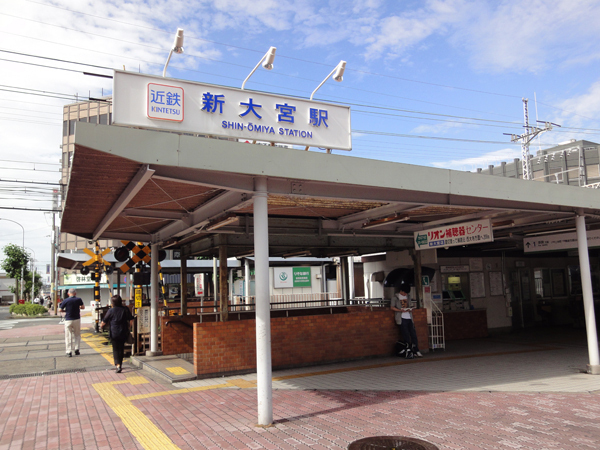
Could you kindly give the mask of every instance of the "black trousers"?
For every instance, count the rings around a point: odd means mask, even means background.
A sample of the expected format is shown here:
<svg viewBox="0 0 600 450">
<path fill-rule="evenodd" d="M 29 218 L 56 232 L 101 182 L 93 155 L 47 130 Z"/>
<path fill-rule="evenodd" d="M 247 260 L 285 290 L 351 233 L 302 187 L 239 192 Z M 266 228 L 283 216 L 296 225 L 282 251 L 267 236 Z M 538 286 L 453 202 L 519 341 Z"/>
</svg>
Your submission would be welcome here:
<svg viewBox="0 0 600 450">
<path fill-rule="evenodd" d="M 412 350 L 416 352 L 419 351 L 417 337 L 416 332 L 413 321 L 414 320 L 403 318 L 401 324 L 399 325 L 402 336 L 405 343 L 411 346 Z"/>
<path fill-rule="evenodd" d="M 121 366 L 123 361 L 124 355 L 125 340 L 121 340 L 115 339 L 113 338 L 111 341 L 113 349 L 113 354 L 114 364 L 120 366 Z"/>
</svg>

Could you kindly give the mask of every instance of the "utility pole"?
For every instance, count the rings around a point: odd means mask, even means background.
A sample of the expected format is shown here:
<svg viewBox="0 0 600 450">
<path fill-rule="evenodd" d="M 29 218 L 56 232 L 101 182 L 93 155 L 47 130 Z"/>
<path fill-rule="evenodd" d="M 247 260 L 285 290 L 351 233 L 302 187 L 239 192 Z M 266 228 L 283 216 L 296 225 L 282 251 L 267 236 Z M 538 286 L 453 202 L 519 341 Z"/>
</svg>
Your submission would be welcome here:
<svg viewBox="0 0 600 450">
<path fill-rule="evenodd" d="M 533 174 L 531 164 L 531 156 L 529 150 L 529 145 L 531 141 L 544 132 L 552 130 L 553 126 L 561 127 L 560 125 L 549 122 L 539 121 L 536 122 L 544 123 L 544 129 L 529 125 L 528 108 L 528 99 L 523 98 L 524 116 L 525 127 L 526 132 L 520 135 L 516 135 L 508 133 L 503 134 L 511 136 L 511 142 L 521 141 L 522 153 L 522 164 L 523 180 L 533 180 Z"/>
<path fill-rule="evenodd" d="M 56 213 L 53 211 L 52 216 L 51 248 L 51 288 L 50 297 L 54 307 L 56 314 L 57 308 L 57 298 L 56 291 L 57 287 L 56 264 L 56 252 L 58 244 L 57 240 L 56 223 Z M 53 204 L 52 208 L 54 211 L 58 210 L 58 199 L 59 191 L 55 188 L 53 191 Z"/>
</svg>

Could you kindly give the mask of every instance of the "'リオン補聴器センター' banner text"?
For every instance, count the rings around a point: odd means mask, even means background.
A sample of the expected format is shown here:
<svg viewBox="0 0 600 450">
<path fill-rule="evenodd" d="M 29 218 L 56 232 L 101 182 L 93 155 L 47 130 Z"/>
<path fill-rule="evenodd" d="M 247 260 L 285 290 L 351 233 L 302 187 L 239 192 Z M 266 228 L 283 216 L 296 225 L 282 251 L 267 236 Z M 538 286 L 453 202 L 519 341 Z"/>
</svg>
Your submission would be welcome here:
<svg viewBox="0 0 600 450">
<path fill-rule="evenodd" d="M 441 247 L 446 247 L 493 242 L 493 235 L 490 219 L 484 219 L 470 222 L 449 225 L 428 230 L 419 231 L 414 233 L 415 249 L 420 250 Z"/>
<path fill-rule="evenodd" d="M 350 111 L 349 107 L 259 92 L 120 71 L 114 71 L 112 124 L 233 138 L 283 143 L 332 149 L 351 150 Z"/>
</svg>

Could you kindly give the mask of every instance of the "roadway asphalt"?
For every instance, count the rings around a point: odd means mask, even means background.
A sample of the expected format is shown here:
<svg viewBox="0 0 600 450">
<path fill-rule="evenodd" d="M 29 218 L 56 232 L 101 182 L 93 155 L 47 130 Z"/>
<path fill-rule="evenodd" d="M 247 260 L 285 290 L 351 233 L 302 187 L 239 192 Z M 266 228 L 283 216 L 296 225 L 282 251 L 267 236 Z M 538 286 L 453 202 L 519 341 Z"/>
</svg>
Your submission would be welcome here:
<svg viewBox="0 0 600 450">
<path fill-rule="evenodd" d="M 584 373 L 588 358 L 584 332 L 569 329 L 543 330 L 485 339 L 447 342 L 445 351 L 437 351 L 415 360 L 383 358 L 273 372 L 273 424 L 269 427 L 257 427 L 256 373 L 171 384 L 128 365 L 120 375 L 111 370 L 105 344 L 89 330 L 84 331 L 85 349 L 80 357 L 51 356 L 52 351 L 61 352 L 62 325 L 37 325 L 0 331 L 0 357 L 17 347 L 26 360 L 6 359 L 11 366 L 23 361 L 87 362 L 86 358 L 100 358 L 82 371 L 67 370 L 63 373 L 34 373 L 0 380 L 0 449 L 147 449 L 345 449 L 356 440 L 374 436 L 397 436 L 420 440 L 442 450 L 562 450 L 600 448 L 600 377 Z M 35 359 L 36 353 L 48 355 Z"/>
</svg>

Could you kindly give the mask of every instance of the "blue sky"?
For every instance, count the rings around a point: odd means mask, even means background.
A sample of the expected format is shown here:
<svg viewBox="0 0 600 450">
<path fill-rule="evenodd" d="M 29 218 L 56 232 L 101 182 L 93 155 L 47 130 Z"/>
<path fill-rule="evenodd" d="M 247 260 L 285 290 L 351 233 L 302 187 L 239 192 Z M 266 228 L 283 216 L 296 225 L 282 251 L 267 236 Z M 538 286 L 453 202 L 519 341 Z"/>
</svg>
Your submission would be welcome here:
<svg viewBox="0 0 600 450">
<path fill-rule="evenodd" d="M 344 155 L 464 170 L 473 170 L 520 156 L 520 147 L 502 133 L 523 133 L 523 97 L 528 98 L 531 124 L 538 118 L 564 126 L 543 135 L 532 151 L 572 139 L 600 140 L 600 81 L 599 60 L 600 2 L 581 0 L 514 1 L 456 0 L 409 1 L 237 0 L 152 0 L 148 1 L 16 0 L 0 5 L 0 97 L 3 107 L 0 111 L 0 179 L 58 181 L 62 106 L 78 96 L 97 96 L 111 92 L 111 80 L 83 75 L 81 71 L 109 74 L 111 68 L 161 75 L 177 27 L 185 29 L 185 54 L 172 56 L 167 76 L 183 79 L 238 87 L 271 45 L 278 48 L 273 70 L 258 69 L 245 88 L 308 98 L 311 92 L 342 59 L 348 62 L 343 82 L 327 81 L 314 98 L 351 105 L 354 150 Z M 11 218 L 26 226 L 26 237 L 41 265 L 49 262 L 50 215 L 44 213 L 0 209 L 0 217 Z M 50 207 L 46 197 L 0 193 L 0 206 Z M 0 222 L 0 246 L 21 240 L 20 227 Z M 95 68 L 63 61 L 102 66 Z"/>
</svg>

